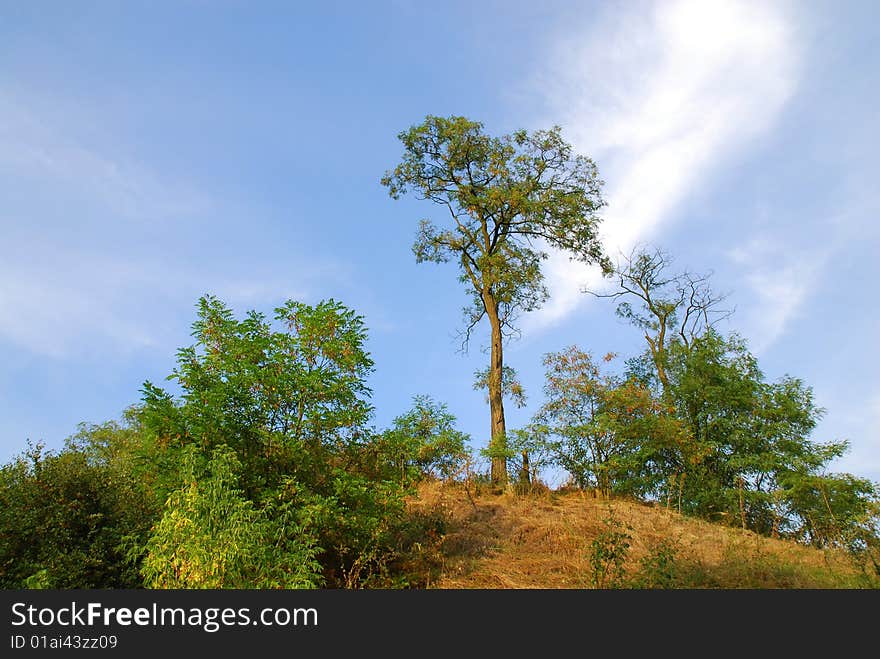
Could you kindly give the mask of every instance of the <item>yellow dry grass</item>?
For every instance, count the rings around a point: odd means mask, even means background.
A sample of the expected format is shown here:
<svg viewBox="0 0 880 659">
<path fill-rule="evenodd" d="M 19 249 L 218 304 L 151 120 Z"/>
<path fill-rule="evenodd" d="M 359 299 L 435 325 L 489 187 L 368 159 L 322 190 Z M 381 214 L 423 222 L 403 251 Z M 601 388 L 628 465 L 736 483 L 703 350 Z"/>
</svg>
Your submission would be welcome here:
<svg viewBox="0 0 880 659">
<path fill-rule="evenodd" d="M 593 586 L 590 562 L 592 541 L 606 528 L 603 522 L 612 513 L 631 537 L 625 565 L 628 575 L 638 575 L 642 558 L 650 554 L 661 542 L 675 547 L 677 578 L 675 587 L 754 588 L 825 588 L 862 586 L 861 574 L 848 555 L 836 550 L 819 550 L 786 540 L 767 538 L 747 531 L 684 516 L 665 507 L 618 499 L 604 500 L 583 492 L 542 492 L 525 495 L 477 493 L 458 484 L 427 483 L 412 504 L 414 510 L 444 515 L 447 526 L 439 546 L 442 568 L 429 587 L 444 588 L 522 589 L 589 588 Z"/>
</svg>

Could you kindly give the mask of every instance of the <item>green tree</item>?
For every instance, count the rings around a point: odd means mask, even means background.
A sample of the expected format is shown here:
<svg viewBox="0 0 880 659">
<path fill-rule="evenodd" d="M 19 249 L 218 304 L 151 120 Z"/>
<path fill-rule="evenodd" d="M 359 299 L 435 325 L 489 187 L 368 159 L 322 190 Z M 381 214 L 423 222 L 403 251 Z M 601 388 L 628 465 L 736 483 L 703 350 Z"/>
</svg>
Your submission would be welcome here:
<svg viewBox="0 0 880 659">
<path fill-rule="evenodd" d="M 669 345 L 678 344 L 687 348 L 695 338 L 700 337 L 720 321 L 729 317 L 733 311 L 721 307 L 726 296 L 713 294 L 710 284 L 710 275 L 697 274 L 687 270 L 677 273 L 670 272 L 673 262 L 672 255 L 659 249 L 640 248 L 619 259 L 614 268 L 613 275 L 617 282 L 616 289 L 605 293 L 586 291 L 597 297 L 619 300 L 616 313 L 643 333 L 654 375 L 665 396 L 670 385 L 667 370 Z"/>
<path fill-rule="evenodd" d="M 845 544 L 845 538 L 860 537 L 863 541 L 872 525 L 871 512 L 878 493 L 871 483 L 847 474 L 828 473 L 830 462 L 846 453 L 847 442 L 816 442 L 810 437 L 824 411 L 816 405 L 811 388 L 790 375 L 768 383 L 744 341 L 736 336 L 724 337 L 711 330 L 687 346 L 677 345 L 670 352 L 668 365 L 671 394 L 680 417 L 688 426 L 691 441 L 702 458 L 689 472 L 683 488 L 684 511 L 715 519 L 722 519 L 765 534 L 787 534 L 818 545 Z"/>
<path fill-rule="evenodd" d="M 450 217 L 442 227 L 423 219 L 413 248 L 417 261 L 454 262 L 460 267 L 460 280 L 471 294 L 471 303 L 465 310 L 465 345 L 473 328 L 484 317 L 488 317 L 491 332 L 488 386 L 491 418 L 490 446 L 494 453 L 491 476 L 496 485 L 507 482 L 506 429 L 503 400 L 503 338 L 514 329 L 518 313 L 538 309 L 548 297 L 541 270 L 541 261 L 547 257 L 544 246 L 559 249 L 586 263 L 598 263 L 606 270 L 611 269 L 597 237 L 598 212 L 604 205 L 597 168 L 590 159 L 574 154 L 570 145 L 562 139 L 560 127 L 530 133 L 522 130 L 496 138 L 485 133 L 482 124 L 457 116 L 445 118 L 428 115 L 424 122 L 398 134 L 405 150 L 401 162 L 381 179 L 395 200 L 408 191 L 443 207 Z"/>
<path fill-rule="evenodd" d="M 880 495 L 877 486 L 866 479 L 856 477 L 850 474 L 813 474 L 802 471 L 791 471 L 780 475 L 781 499 L 785 507 L 784 518 L 788 523 L 790 534 L 801 541 L 819 547 L 839 546 L 855 553 L 863 553 L 873 559 L 880 575 Z"/>
<path fill-rule="evenodd" d="M 219 300 L 208 295 L 199 301 L 198 317 L 192 328 L 196 344 L 178 351 L 178 365 L 168 379 L 176 381 L 183 393 L 180 400 L 149 382 L 144 384 L 143 423 L 163 448 L 197 443 L 206 453 L 222 443 L 233 449 L 242 463 L 242 487 L 250 499 L 266 487 L 276 485 L 291 466 L 295 455 L 321 465 L 338 447 L 358 442 L 366 433 L 365 425 L 372 413 L 366 380 L 374 365 L 365 349 L 366 332 L 362 318 L 332 299 L 312 306 L 291 300 L 275 310 L 274 325 L 262 314 L 251 310 L 242 321 L 234 318 L 231 310 Z"/>
<path fill-rule="evenodd" d="M 333 299 L 312 306 L 291 300 L 275 310 L 273 321 L 252 310 L 240 321 L 225 304 L 211 296 L 200 299 L 193 329 L 196 344 L 178 351 L 178 365 L 170 377 L 179 385 L 179 397 L 146 382 L 140 418 L 144 429 L 144 456 L 163 473 L 154 475 L 155 489 L 162 502 L 174 494 L 178 506 L 199 503 L 186 500 L 185 451 L 194 449 L 208 461 L 217 447 L 228 446 L 236 458 L 236 496 L 267 519 L 278 518 L 283 509 L 291 522 L 278 528 L 278 541 L 288 545 L 299 556 L 298 538 L 304 533 L 315 534 L 324 581 L 333 586 L 359 584 L 392 548 L 393 530 L 404 512 L 404 484 L 380 476 L 388 470 L 368 468 L 377 454 L 380 461 L 391 460 L 381 452 L 381 440 L 367 425 L 372 413 L 366 381 L 374 366 L 365 348 L 366 332 L 362 318 Z"/>
<path fill-rule="evenodd" d="M 412 408 L 406 413 L 395 418 L 392 427 L 383 433 L 377 449 L 381 461 L 391 469 L 391 475 L 406 483 L 413 482 L 425 477 L 449 479 L 455 476 L 469 455 L 467 447 L 469 436 L 455 428 L 456 419 L 445 404 L 438 403 L 429 396 L 414 396 Z"/>
<path fill-rule="evenodd" d="M 569 472 L 579 487 L 597 489 L 604 497 L 614 493 L 648 497 L 658 492 L 673 457 L 686 452 L 686 433 L 683 426 L 653 394 L 649 389 L 634 379 L 605 374 L 590 354 L 572 346 L 563 351 L 546 355 L 544 361 L 546 369 L 545 402 L 537 414 L 533 428 L 546 436 L 546 441 L 558 463 Z M 604 361 L 609 362 L 615 356 L 608 354 Z"/>
<path fill-rule="evenodd" d="M 606 589 L 624 588 L 626 584 L 626 572 L 625 565 L 632 538 L 629 532 L 632 528 L 618 520 L 614 516 L 613 510 L 609 509 L 608 515 L 603 521 L 604 529 L 591 541 L 589 558 L 593 588 Z"/>
</svg>

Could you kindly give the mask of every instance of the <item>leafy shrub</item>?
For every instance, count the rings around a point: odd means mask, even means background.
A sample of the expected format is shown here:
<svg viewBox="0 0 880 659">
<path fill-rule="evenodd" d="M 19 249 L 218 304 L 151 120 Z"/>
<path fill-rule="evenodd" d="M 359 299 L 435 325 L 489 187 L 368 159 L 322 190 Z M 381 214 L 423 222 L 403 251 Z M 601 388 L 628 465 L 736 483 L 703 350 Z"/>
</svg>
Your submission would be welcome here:
<svg viewBox="0 0 880 659">
<path fill-rule="evenodd" d="M 84 452 L 71 447 L 59 453 L 46 452 L 38 445 L 0 469 L 0 588 L 130 588 L 139 586 L 137 569 L 126 561 L 124 543 L 126 535 L 144 535 L 152 517 L 152 511 L 137 483 L 128 478 L 108 462 L 94 460 Z"/>
<path fill-rule="evenodd" d="M 210 461 L 203 467 L 199 465 L 199 456 L 193 448 L 184 452 L 184 484 L 168 498 L 163 515 L 146 543 L 142 569 L 146 586 L 153 588 L 304 588 L 317 586 L 320 581 L 314 538 L 298 525 L 279 523 L 279 517 L 270 516 L 271 506 L 256 511 L 252 502 L 244 498 L 237 486 L 239 463 L 233 451 L 222 446 L 214 450 Z"/>
<path fill-rule="evenodd" d="M 650 589 L 669 589 L 677 586 L 677 560 L 678 548 L 673 542 L 667 539 L 662 539 L 653 546 L 648 553 L 640 559 L 640 570 L 633 584 L 636 587 Z"/>
<path fill-rule="evenodd" d="M 609 515 L 603 521 L 604 529 L 591 543 L 590 563 L 592 584 L 596 589 L 613 588 L 621 588 L 625 586 L 626 576 L 625 564 L 632 537 L 626 530 L 632 530 L 614 517 L 613 511 L 609 510 Z"/>
<path fill-rule="evenodd" d="M 290 300 L 276 310 L 273 321 L 252 310 L 240 321 L 216 297 L 201 298 L 193 333 L 197 343 L 178 352 L 178 365 L 170 376 L 183 392 L 179 398 L 146 382 L 140 418 L 145 429 L 144 456 L 146 463 L 160 466 L 165 473 L 155 479 L 157 492 L 173 499 L 164 514 L 173 516 L 176 509 L 195 509 L 207 520 L 217 519 L 212 508 L 218 505 L 233 526 L 217 528 L 237 544 L 222 568 L 201 566 L 190 583 L 210 582 L 255 587 L 317 584 L 309 565 L 312 557 L 320 563 L 321 582 L 333 587 L 360 585 L 394 551 L 392 530 L 404 514 L 405 483 L 389 476 L 396 456 L 367 425 L 372 413 L 366 381 L 374 365 L 365 349 L 366 333 L 362 318 L 335 300 L 324 301 L 313 306 Z M 262 547 L 287 566 L 272 577 L 244 566 L 255 564 L 258 545 L 278 536 L 269 521 L 285 519 L 285 528 L 296 529 L 294 535 L 280 534 L 285 548 Z M 169 517 L 163 543 L 154 543 L 146 555 L 170 557 L 183 541 L 205 559 L 221 546 L 207 551 L 213 541 L 196 535 L 175 538 Z M 227 464 L 229 473 L 206 471 L 216 491 L 191 490 L 191 475 L 180 468 L 190 450 L 205 463 Z M 446 463 L 431 454 L 425 463 L 439 469 Z M 166 579 L 157 560 L 150 579 Z"/>
<path fill-rule="evenodd" d="M 449 479 L 459 474 L 470 453 L 466 445 L 470 437 L 455 428 L 456 417 L 448 411 L 445 404 L 435 402 L 429 395 L 414 396 L 412 409 L 394 419 L 393 425 L 378 438 L 376 453 L 378 460 L 384 464 L 387 476 L 408 484 L 426 477 Z"/>
</svg>

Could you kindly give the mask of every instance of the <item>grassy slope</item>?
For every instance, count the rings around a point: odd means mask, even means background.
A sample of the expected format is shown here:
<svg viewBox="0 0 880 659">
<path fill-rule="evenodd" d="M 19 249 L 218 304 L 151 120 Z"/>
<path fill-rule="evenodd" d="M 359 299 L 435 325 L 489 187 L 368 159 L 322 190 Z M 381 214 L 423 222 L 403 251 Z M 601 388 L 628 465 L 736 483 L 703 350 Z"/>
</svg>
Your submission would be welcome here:
<svg viewBox="0 0 880 659">
<path fill-rule="evenodd" d="M 580 492 L 547 492 L 523 496 L 474 493 L 459 485 L 432 483 L 422 486 L 419 497 L 411 503 L 414 511 L 445 517 L 445 529 L 436 546 L 428 588 L 594 588 L 590 559 L 593 541 L 606 527 L 603 521 L 611 514 L 624 525 L 620 527 L 631 537 L 624 565 L 627 574 L 622 587 L 651 583 L 656 587 L 697 588 L 831 588 L 878 587 L 880 580 L 865 575 L 846 554 L 832 550 L 819 550 L 789 541 L 763 537 L 747 531 L 686 517 L 665 508 L 623 500 L 604 501 Z M 674 548 L 673 560 L 645 569 L 644 558 L 656 554 L 661 543 Z"/>
</svg>

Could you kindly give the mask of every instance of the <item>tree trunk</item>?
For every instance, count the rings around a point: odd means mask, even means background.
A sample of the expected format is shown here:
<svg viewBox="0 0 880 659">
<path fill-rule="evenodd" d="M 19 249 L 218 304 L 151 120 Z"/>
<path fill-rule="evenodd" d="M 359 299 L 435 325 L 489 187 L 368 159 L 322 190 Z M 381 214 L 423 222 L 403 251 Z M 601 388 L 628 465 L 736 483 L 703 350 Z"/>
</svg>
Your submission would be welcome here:
<svg viewBox="0 0 880 659">
<path fill-rule="evenodd" d="M 664 339 L 665 329 L 662 327 L 657 339 L 652 339 L 646 332 L 645 337 L 648 342 L 651 354 L 652 360 L 655 366 L 658 378 L 661 384 L 661 390 L 664 400 L 669 403 L 670 392 L 669 387 L 668 376 L 665 368 L 666 364 Z"/>
<path fill-rule="evenodd" d="M 665 366 L 665 352 L 661 351 L 655 357 L 655 365 L 657 369 L 658 377 L 661 384 L 661 390 L 664 398 L 668 400 L 670 395 L 670 391 L 668 377 Z"/>
<path fill-rule="evenodd" d="M 507 486 L 506 435 L 506 429 L 503 402 L 502 382 L 503 360 L 501 323 L 498 311 L 498 303 L 490 291 L 484 291 L 482 296 L 491 327 L 491 341 L 490 364 L 488 382 L 491 423 L 490 448 L 493 452 L 491 468 L 491 479 L 494 485 Z"/>
<path fill-rule="evenodd" d="M 519 479 L 521 485 L 531 485 L 531 477 L 529 455 L 527 451 L 523 451 L 521 454 L 522 458 L 522 465 L 520 470 Z"/>
</svg>

